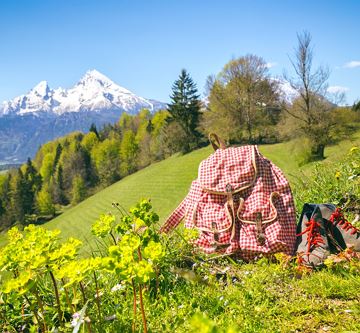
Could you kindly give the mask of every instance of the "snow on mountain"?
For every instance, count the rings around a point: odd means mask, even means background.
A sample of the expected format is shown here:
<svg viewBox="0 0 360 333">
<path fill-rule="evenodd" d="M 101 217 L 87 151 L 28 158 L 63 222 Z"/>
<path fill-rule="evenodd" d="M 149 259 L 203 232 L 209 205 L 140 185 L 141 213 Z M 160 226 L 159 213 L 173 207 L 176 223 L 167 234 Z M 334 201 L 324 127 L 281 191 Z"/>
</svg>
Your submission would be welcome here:
<svg viewBox="0 0 360 333">
<path fill-rule="evenodd" d="M 118 85 L 104 75 L 95 70 L 87 72 L 75 86 L 69 89 L 51 89 L 46 81 L 42 81 L 26 94 L 0 104 L 0 161 L 11 162 L 24 162 L 29 157 L 33 158 L 39 146 L 48 141 L 67 134 L 73 131 L 80 131 L 87 132 L 93 123 L 99 128 L 106 124 L 116 122 L 123 112 L 135 114 L 143 108 L 148 108 L 153 112 L 157 110 L 166 108 L 166 104 L 153 100 L 143 98 Z"/>
<path fill-rule="evenodd" d="M 42 113 L 55 116 L 70 112 L 78 112 L 89 111 L 102 112 L 107 110 L 116 111 L 124 111 L 132 114 L 137 112 L 143 108 L 147 108 L 153 111 L 165 107 L 165 104 L 157 101 L 145 99 L 118 85 L 107 77 L 96 70 L 89 70 L 73 88 L 67 89 L 60 88 L 56 89 L 51 89 L 46 81 L 42 81 L 31 90 L 28 94 L 17 97 L 10 101 L 5 101 L 0 108 L 0 115 L 20 115 Z"/>
<path fill-rule="evenodd" d="M 279 79 L 273 79 L 276 80 L 278 83 L 281 96 L 282 99 L 289 103 L 292 103 L 299 95 L 298 91 L 295 90 L 288 81 L 283 80 Z"/>
</svg>

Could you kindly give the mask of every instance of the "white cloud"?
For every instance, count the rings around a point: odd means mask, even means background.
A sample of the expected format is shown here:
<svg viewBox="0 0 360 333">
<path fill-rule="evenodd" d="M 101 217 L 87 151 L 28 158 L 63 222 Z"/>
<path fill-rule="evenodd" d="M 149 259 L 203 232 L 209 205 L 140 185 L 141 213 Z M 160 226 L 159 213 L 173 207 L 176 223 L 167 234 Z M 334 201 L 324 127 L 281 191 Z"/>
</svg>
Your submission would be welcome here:
<svg viewBox="0 0 360 333">
<path fill-rule="evenodd" d="M 271 68 L 272 68 L 278 65 L 276 62 L 270 62 L 266 63 L 265 67 L 270 69 Z"/>
<path fill-rule="evenodd" d="M 336 94 L 337 93 L 344 93 L 350 90 L 349 89 L 348 87 L 340 86 L 329 86 L 327 90 L 330 93 Z"/>
<path fill-rule="evenodd" d="M 353 68 L 360 67 L 360 61 L 351 61 L 349 62 L 344 65 L 344 68 Z"/>
</svg>

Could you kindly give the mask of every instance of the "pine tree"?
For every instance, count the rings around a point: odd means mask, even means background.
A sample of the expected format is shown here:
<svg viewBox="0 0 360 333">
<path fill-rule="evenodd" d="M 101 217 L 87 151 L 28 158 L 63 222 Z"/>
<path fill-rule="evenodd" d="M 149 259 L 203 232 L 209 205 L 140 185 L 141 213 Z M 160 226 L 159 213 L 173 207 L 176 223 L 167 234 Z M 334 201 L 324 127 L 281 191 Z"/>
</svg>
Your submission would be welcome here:
<svg viewBox="0 0 360 333">
<path fill-rule="evenodd" d="M 27 194 L 26 191 L 27 188 L 25 183 L 24 176 L 21 170 L 22 169 L 18 169 L 17 173 L 11 177 L 10 186 L 10 205 L 11 213 L 13 221 L 23 223 L 25 219 L 25 213 L 26 215 L 25 208 L 26 204 L 24 204 L 25 199 Z"/>
<path fill-rule="evenodd" d="M 33 165 L 31 160 L 29 157 L 25 166 L 24 176 L 23 183 L 24 196 L 23 201 L 24 210 L 25 214 L 32 214 L 35 209 L 35 198 L 36 192 L 40 189 L 41 185 L 41 177 Z"/>
<path fill-rule="evenodd" d="M 59 163 L 56 171 L 54 175 L 50 180 L 49 184 L 49 188 L 53 202 L 54 204 L 67 205 L 69 202 L 65 194 L 64 188 L 63 173 L 62 165 Z"/>
<path fill-rule="evenodd" d="M 200 136 L 201 136 L 197 129 L 199 125 L 200 109 L 200 101 L 196 85 L 185 69 L 183 69 L 178 79 L 174 83 L 172 87 L 172 94 L 170 97 L 172 102 L 168 106 L 168 110 L 170 114 L 169 122 L 174 121 L 178 123 L 184 132 L 188 140 L 186 143 L 187 147 L 184 147 L 184 151 L 188 151 L 198 146 Z"/>
<path fill-rule="evenodd" d="M 56 170 L 58 162 L 59 162 L 62 151 L 62 149 L 63 149 L 61 144 L 59 142 L 56 147 L 56 149 L 54 161 L 53 166 L 53 170 L 52 174 L 54 174 Z"/>
<path fill-rule="evenodd" d="M 0 197 L 0 217 L 5 213 L 5 209 L 3 205 L 2 199 Z"/>
<path fill-rule="evenodd" d="M 90 127 L 89 132 L 91 132 L 95 133 L 95 134 L 98 139 L 100 138 L 99 135 L 99 134 L 96 126 L 93 122 Z"/>
</svg>

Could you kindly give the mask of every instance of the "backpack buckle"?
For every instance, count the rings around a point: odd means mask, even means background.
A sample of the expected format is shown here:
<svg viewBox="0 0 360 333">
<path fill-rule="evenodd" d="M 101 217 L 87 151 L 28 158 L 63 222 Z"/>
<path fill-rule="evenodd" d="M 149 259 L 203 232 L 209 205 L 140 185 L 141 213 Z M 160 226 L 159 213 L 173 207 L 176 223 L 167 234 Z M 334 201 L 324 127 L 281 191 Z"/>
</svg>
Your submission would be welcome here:
<svg viewBox="0 0 360 333">
<path fill-rule="evenodd" d="M 212 222 L 212 226 L 214 241 L 217 242 L 219 241 L 219 237 L 217 229 L 217 225 L 216 222 Z"/>
<path fill-rule="evenodd" d="M 256 213 L 256 238 L 259 245 L 264 245 L 265 243 L 266 238 L 262 228 L 262 216 L 261 212 L 257 212 L 259 213 Z"/>
<path fill-rule="evenodd" d="M 231 185 L 232 184 L 227 184 L 225 189 L 228 194 L 231 193 L 232 193 L 233 189 Z"/>
</svg>

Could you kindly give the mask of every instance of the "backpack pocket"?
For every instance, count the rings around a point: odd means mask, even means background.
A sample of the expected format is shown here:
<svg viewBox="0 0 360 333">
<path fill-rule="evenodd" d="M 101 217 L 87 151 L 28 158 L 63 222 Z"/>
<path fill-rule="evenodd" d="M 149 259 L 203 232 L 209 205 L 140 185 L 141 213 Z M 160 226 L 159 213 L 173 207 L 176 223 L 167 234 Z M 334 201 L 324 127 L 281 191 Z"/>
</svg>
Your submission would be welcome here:
<svg viewBox="0 0 360 333">
<path fill-rule="evenodd" d="M 227 204 L 210 202 L 199 202 L 194 206 L 193 219 L 193 225 L 201 232 L 198 243 L 203 245 L 205 243 L 217 248 L 228 246 L 232 238 L 233 227 L 233 223 L 229 209 Z"/>
</svg>

